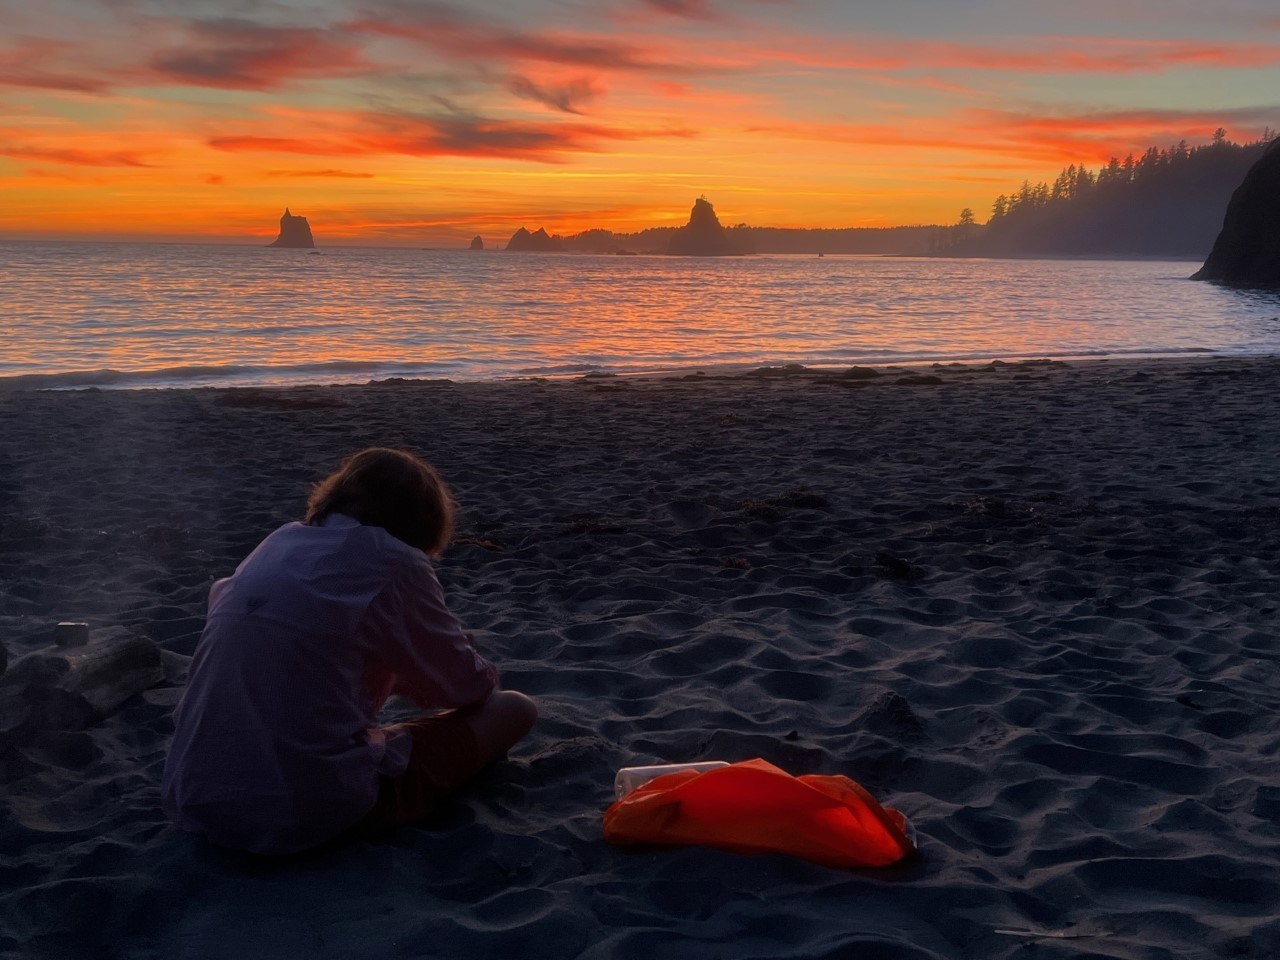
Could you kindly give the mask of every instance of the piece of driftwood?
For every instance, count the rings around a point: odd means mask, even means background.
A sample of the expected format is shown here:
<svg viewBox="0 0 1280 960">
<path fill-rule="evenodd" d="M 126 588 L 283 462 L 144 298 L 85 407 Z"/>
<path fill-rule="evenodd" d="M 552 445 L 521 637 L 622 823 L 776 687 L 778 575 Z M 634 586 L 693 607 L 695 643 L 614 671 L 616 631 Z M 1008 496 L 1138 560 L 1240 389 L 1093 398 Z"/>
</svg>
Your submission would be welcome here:
<svg viewBox="0 0 1280 960">
<path fill-rule="evenodd" d="M 51 647 L 16 659 L 0 679 L 0 740 L 11 740 L 27 731 L 48 730 L 78 730 L 99 722 L 134 695 L 163 681 L 165 672 L 160 649 L 153 641 L 122 630 L 106 631 L 87 645 L 67 648 Z"/>
</svg>

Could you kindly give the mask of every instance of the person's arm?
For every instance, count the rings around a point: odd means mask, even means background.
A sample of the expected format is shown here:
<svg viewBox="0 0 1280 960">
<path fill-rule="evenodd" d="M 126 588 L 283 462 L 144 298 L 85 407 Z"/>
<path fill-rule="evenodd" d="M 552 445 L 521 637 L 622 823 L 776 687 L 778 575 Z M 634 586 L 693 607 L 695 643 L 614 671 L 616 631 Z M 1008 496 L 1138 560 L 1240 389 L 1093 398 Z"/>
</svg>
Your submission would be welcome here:
<svg viewBox="0 0 1280 960">
<path fill-rule="evenodd" d="M 376 602 L 371 614 L 375 622 L 381 657 L 395 676 L 394 692 L 408 697 L 424 708 L 456 708 L 482 702 L 498 687 L 497 668 L 476 651 L 470 634 L 466 632 L 446 604 L 442 588 L 429 561 L 423 556 L 403 564 Z"/>
</svg>

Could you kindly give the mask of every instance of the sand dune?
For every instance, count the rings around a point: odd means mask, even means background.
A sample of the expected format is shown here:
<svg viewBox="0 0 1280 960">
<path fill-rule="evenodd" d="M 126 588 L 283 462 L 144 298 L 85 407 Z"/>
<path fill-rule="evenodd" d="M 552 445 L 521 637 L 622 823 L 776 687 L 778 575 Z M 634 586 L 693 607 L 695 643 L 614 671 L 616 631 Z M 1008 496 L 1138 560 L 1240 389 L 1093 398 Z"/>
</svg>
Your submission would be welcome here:
<svg viewBox="0 0 1280 960">
<path fill-rule="evenodd" d="M 1275 359 L 891 369 L 864 379 L 790 370 L 751 376 L 469 384 L 403 383 L 284 389 L 0 394 L 0 631 L 11 658 L 43 645 L 60 618 L 131 629 L 169 650 L 170 678 L 91 730 L 45 734 L 0 753 L 0 958 L 486 957 L 609 958 L 1180 958 L 1280 956 L 1280 410 Z M 298 515 L 309 486 L 355 448 L 404 445 L 435 461 L 464 505 L 458 541 L 439 568 L 453 606 L 513 687 L 539 697 L 544 714 L 532 736 L 431 823 L 391 838 L 275 863 L 238 858 L 187 836 L 163 821 L 156 793 L 184 662 L 199 635 L 207 589 L 275 526 Z M 921 859 L 890 871 L 842 872 L 779 856 L 747 857 L 701 849 L 619 851 L 601 840 L 600 817 L 620 765 L 760 756 L 794 773 L 846 773 L 910 817 L 920 833 Z"/>
</svg>

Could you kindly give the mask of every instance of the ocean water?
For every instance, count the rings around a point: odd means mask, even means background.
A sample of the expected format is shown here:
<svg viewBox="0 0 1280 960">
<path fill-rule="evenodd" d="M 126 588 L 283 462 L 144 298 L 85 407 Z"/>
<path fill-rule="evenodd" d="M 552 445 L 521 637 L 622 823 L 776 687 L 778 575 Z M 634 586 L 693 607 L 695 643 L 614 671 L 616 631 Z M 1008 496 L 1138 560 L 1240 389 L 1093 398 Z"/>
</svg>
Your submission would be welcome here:
<svg viewBox="0 0 1280 960">
<path fill-rule="evenodd" d="M 402 376 L 475 380 L 606 372 L 628 373 L 799 363 L 818 366 L 1002 359 L 1280 353 L 1280 295 L 1232 291 L 1186 279 L 1198 264 L 1155 261 L 1003 261 L 844 256 L 701 259 L 328 247 L 315 252 L 214 245 L 0 243 L 0 387 L 161 387 L 356 382 Z"/>
</svg>

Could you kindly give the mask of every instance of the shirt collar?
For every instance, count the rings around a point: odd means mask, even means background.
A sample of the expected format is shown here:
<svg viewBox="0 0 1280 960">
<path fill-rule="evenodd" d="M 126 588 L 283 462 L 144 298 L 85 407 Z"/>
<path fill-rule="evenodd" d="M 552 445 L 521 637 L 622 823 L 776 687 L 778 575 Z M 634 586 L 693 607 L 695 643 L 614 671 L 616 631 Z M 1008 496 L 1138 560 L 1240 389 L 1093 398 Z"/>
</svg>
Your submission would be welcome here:
<svg viewBox="0 0 1280 960">
<path fill-rule="evenodd" d="M 359 521 L 352 517 L 341 513 L 331 513 L 322 519 L 320 526 L 334 528 L 347 528 L 359 526 Z"/>
</svg>

